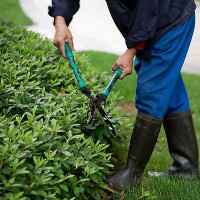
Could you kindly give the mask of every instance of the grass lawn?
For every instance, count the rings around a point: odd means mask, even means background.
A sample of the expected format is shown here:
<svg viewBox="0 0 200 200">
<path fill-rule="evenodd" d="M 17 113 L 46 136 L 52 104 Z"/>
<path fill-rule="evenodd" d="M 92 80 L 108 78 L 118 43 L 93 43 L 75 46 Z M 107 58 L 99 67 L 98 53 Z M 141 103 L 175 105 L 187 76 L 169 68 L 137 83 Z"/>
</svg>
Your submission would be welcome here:
<svg viewBox="0 0 200 200">
<path fill-rule="evenodd" d="M 0 14 L 1 12 L 0 18 L 5 19 L 7 19 L 16 23 L 16 24 L 23 25 L 28 25 L 32 24 L 31 20 L 24 14 L 19 4 L 19 0 L 0 0 Z"/>
<path fill-rule="evenodd" d="M 120 199 L 120 196 L 124 196 L 121 199 L 129 200 L 144 199 L 153 199 L 166 200 L 170 199 L 177 200 L 199 200 L 199 195 L 200 181 L 195 180 L 193 181 L 173 180 L 166 179 L 158 179 L 160 180 L 149 178 L 147 176 L 147 172 L 151 170 L 161 171 L 166 169 L 171 163 L 171 159 L 168 152 L 166 140 L 163 128 L 160 135 L 159 139 L 154 152 L 149 163 L 148 164 L 144 174 L 142 183 L 140 187 L 128 193 L 123 193 L 120 195 L 114 196 L 112 195 L 109 199 Z M 198 134 L 198 143 L 200 143 L 200 106 L 199 102 L 200 96 L 199 87 L 200 79 L 200 75 L 195 75 L 183 73 L 183 75 L 190 99 L 191 107 L 193 113 L 196 130 Z M 101 72 L 105 71 L 112 76 L 111 67 L 118 56 L 117 55 L 100 52 L 88 51 L 83 52 L 78 52 L 88 55 L 88 58 L 93 66 L 94 66 Z M 136 75 L 134 71 L 132 75 L 127 77 L 123 80 L 117 82 L 113 92 L 118 92 L 124 96 L 123 102 L 125 102 L 125 106 L 129 102 L 133 102 L 135 92 L 136 80 Z M 114 141 L 114 148 L 118 151 L 120 163 L 119 161 L 116 166 L 120 165 L 126 161 L 122 158 L 126 158 L 126 154 L 128 149 L 129 139 L 131 134 L 131 130 L 123 130 L 120 134 L 128 135 L 124 140 L 120 142 Z M 128 111 L 126 110 L 124 114 L 131 118 L 132 122 L 134 122 L 136 112 L 129 109 Z M 146 198 L 144 197 L 146 194 Z"/>
</svg>

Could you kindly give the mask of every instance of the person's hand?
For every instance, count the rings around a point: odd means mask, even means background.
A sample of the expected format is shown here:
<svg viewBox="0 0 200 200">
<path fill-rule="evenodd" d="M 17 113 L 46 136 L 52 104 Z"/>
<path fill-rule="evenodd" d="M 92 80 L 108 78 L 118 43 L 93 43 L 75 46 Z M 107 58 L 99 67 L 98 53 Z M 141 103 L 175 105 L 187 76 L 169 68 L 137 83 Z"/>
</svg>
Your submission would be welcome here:
<svg viewBox="0 0 200 200">
<path fill-rule="evenodd" d="M 115 63 L 112 67 L 112 72 L 114 73 L 116 69 L 120 67 L 123 70 L 122 73 L 120 77 L 120 79 L 122 79 L 126 76 L 132 74 L 133 63 L 133 59 L 137 52 L 138 51 L 134 48 L 130 49 L 127 49 L 125 53 L 118 58 Z"/>
<path fill-rule="evenodd" d="M 54 44 L 58 49 L 64 58 L 66 58 L 65 51 L 65 43 L 68 42 L 69 42 L 69 44 L 72 50 L 74 50 L 73 38 L 71 33 L 67 26 L 63 17 L 59 16 L 58 16 L 56 17 L 55 18 L 55 34 L 53 44 L 54 42 Z"/>
</svg>

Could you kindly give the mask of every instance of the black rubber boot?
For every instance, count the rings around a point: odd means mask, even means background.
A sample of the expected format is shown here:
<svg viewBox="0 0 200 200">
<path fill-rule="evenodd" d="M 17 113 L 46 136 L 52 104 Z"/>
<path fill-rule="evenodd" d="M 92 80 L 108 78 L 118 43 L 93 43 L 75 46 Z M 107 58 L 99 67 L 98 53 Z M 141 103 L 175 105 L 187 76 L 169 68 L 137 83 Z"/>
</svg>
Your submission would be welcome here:
<svg viewBox="0 0 200 200">
<path fill-rule="evenodd" d="M 168 115 L 164 118 L 163 123 L 167 138 L 168 145 L 169 151 L 170 154 L 173 159 L 173 163 L 166 171 L 161 173 L 155 172 L 149 172 L 149 175 L 152 176 L 157 177 L 161 177 L 170 175 L 170 177 L 179 178 L 190 179 L 199 177 L 198 159 L 198 148 L 196 136 L 191 112 L 190 110 L 184 112 L 173 114 Z"/>
<path fill-rule="evenodd" d="M 118 190 L 122 190 L 129 189 L 134 186 L 138 186 L 140 183 L 141 176 L 149 160 L 154 148 L 157 141 L 158 136 L 162 122 L 162 119 L 157 119 L 146 115 L 142 113 L 138 113 L 134 127 L 130 143 L 127 162 L 126 166 L 120 171 L 116 174 L 107 180 L 106 182 L 110 188 Z"/>
</svg>

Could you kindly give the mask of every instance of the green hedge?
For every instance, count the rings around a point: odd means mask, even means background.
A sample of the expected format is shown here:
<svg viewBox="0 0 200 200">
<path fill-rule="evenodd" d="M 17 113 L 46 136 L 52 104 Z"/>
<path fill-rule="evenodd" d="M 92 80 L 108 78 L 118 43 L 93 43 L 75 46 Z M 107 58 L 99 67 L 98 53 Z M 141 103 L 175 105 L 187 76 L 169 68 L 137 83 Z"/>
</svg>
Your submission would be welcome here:
<svg viewBox="0 0 200 200">
<path fill-rule="evenodd" d="M 111 166 L 111 154 L 108 149 L 111 139 L 103 121 L 99 115 L 96 116 L 95 127 L 89 130 L 85 127 L 86 123 L 86 112 L 89 101 L 79 91 L 71 69 L 68 65 L 68 62 L 59 55 L 55 47 L 46 39 L 42 39 L 40 35 L 28 31 L 9 22 L 0 21 L 0 52 L 1 56 L 0 67 L 0 199 L 22 200 L 27 199 L 63 199 L 100 199 L 100 196 L 106 186 L 103 181 Z M 96 93 L 101 92 L 109 79 L 105 74 L 100 74 L 92 68 L 85 57 L 81 57 L 77 55 L 76 58 L 88 86 Z M 112 94 L 109 99 L 105 108 L 117 129 L 128 126 L 128 122 L 121 116 L 120 111 L 115 105 L 117 98 L 117 94 Z"/>
</svg>

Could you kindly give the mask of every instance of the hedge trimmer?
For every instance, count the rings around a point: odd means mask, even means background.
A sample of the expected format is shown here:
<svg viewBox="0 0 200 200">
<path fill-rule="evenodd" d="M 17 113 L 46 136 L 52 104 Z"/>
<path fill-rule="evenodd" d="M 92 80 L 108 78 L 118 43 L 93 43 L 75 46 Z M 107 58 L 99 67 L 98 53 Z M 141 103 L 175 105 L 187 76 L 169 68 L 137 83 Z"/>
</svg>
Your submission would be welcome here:
<svg viewBox="0 0 200 200">
<path fill-rule="evenodd" d="M 87 123 L 90 128 L 92 126 L 93 118 L 94 120 L 95 110 L 97 109 L 105 122 L 110 132 L 113 137 L 116 137 L 116 133 L 114 128 L 107 115 L 101 105 L 101 102 L 105 102 L 107 99 L 111 90 L 122 73 L 122 69 L 120 68 L 118 68 L 110 81 L 105 89 L 102 94 L 97 94 L 96 97 L 91 96 L 91 92 L 86 86 L 79 71 L 78 67 L 76 63 L 71 49 L 68 42 L 65 45 L 65 52 L 66 56 L 69 61 L 71 67 L 77 80 L 80 91 L 87 96 L 90 100 L 89 109 L 88 107 L 87 114 Z"/>
</svg>

